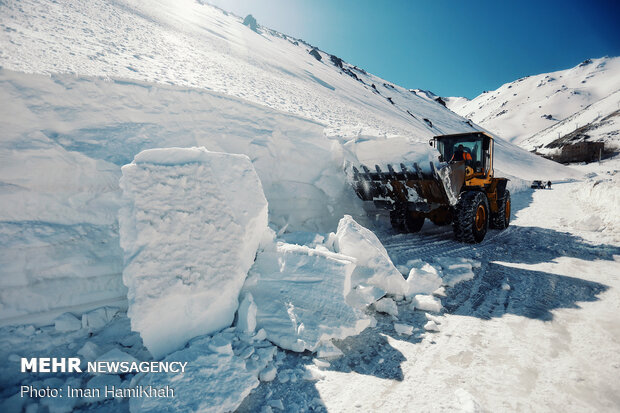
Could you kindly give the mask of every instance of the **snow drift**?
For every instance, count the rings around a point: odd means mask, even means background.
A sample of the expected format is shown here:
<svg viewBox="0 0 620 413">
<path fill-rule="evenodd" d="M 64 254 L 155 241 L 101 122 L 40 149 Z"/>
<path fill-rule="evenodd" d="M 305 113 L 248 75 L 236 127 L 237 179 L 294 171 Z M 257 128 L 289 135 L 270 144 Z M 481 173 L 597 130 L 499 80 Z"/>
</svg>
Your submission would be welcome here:
<svg viewBox="0 0 620 413">
<path fill-rule="evenodd" d="M 132 328 L 140 333 L 146 346 L 154 357 L 158 358 L 182 346 L 191 338 L 221 330 L 232 323 L 238 304 L 237 298 L 256 253 L 261 238 L 267 227 L 267 204 L 260 181 L 250 161 L 246 156 L 209 152 L 203 148 L 181 149 L 180 148 L 146 150 L 138 154 L 132 163 L 122 168 L 121 186 L 126 203 L 119 215 L 120 241 L 125 257 L 123 280 L 128 288 L 129 310 Z"/>
</svg>

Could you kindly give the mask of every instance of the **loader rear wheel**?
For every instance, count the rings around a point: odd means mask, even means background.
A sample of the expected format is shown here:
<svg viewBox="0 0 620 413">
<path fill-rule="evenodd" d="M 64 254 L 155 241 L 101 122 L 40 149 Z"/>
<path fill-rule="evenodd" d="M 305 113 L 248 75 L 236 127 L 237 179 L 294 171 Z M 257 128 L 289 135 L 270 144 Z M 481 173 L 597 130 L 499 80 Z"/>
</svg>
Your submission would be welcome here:
<svg viewBox="0 0 620 413">
<path fill-rule="evenodd" d="M 410 212 L 403 208 L 397 208 L 397 209 L 390 211 L 390 219 L 392 227 L 396 230 L 400 232 L 411 233 L 419 232 L 424 224 L 424 217 L 413 216 Z"/>
<path fill-rule="evenodd" d="M 498 212 L 491 215 L 490 227 L 496 229 L 504 229 L 508 227 L 510 222 L 511 208 L 511 203 L 510 194 L 508 190 L 506 190 L 503 198 L 498 203 Z"/>
<path fill-rule="evenodd" d="M 474 191 L 462 192 L 455 209 L 453 224 L 453 229 L 455 237 L 457 241 L 471 243 L 479 243 L 484 239 L 489 225 L 489 209 L 487 197 L 483 192 Z"/>
</svg>

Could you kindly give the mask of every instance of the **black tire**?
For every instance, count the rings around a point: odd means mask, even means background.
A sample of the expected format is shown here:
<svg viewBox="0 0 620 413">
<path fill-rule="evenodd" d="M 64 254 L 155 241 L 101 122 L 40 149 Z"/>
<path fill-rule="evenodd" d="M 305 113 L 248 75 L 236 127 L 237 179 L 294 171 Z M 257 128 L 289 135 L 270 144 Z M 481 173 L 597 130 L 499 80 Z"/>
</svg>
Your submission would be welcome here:
<svg viewBox="0 0 620 413">
<path fill-rule="evenodd" d="M 405 227 L 408 233 L 415 233 L 420 231 L 423 226 L 425 219 L 424 217 L 415 217 L 410 215 L 412 214 L 407 214 L 407 216 L 405 220 Z"/>
<path fill-rule="evenodd" d="M 453 223 L 453 229 L 456 240 L 461 242 L 472 243 L 478 243 L 482 241 L 486 235 L 489 223 L 489 209 L 487 197 L 485 193 L 477 191 L 468 191 L 461 194 L 458 202 L 455 207 Z"/>
<path fill-rule="evenodd" d="M 511 207 L 511 202 L 509 190 L 505 190 L 504 197 L 498 201 L 498 212 L 491 215 L 490 228 L 502 230 L 508 227 L 510 223 Z"/>
<path fill-rule="evenodd" d="M 399 210 L 391 210 L 390 213 L 390 221 L 393 229 L 397 231 L 398 232 L 406 232 L 404 224 L 404 217 L 401 211 Z"/>
<path fill-rule="evenodd" d="M 408 211 L 404 208 L 397 208 L 394 210 L 390 211 L 390 218 L 391 224 L 394 229 L 399 232 L 412 233 L 419 232 L 424 224 L 424 217 L 418 217 L 414 216 Z"/>
</svg>

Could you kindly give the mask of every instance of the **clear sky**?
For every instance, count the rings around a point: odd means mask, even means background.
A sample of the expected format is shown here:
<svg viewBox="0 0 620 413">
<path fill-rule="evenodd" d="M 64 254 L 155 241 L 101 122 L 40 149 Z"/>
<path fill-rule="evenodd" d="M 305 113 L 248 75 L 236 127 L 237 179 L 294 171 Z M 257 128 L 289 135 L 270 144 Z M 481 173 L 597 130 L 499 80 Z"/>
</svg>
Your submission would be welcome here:
<svg viewBox="0 0 620 413">
<path fill-rule="evenodd" d="M 428 89 L 441 96 L 464 96 L 472 98 L 486 90 L 493 90 L 505 83 L 524 76 L 570 68 L 589 58 L 620 55 L 620 0 L 522 0 L 518 1 L 504 0 L 234 0 L 207 0 L 212 4 L 242 16 L 252 14 L 260 24 L 301 39 L 385 79 L 405 87 Z"/>
</svg>

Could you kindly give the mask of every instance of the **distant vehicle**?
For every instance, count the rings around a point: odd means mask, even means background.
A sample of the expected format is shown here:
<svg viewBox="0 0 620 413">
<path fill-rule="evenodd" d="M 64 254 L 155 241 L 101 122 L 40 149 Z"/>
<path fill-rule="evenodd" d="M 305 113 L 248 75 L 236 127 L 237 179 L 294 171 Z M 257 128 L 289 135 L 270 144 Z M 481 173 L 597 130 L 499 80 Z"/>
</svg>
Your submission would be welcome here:
<svg viewBox="0 0 620 413">
<path fill-rule="evenodd" d="M 534 189 L 543 189 L 547 186 L 540 180 L 534 180 L 531 185 L 531 188 Z"/>
</svg>

